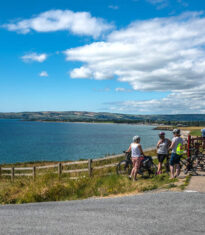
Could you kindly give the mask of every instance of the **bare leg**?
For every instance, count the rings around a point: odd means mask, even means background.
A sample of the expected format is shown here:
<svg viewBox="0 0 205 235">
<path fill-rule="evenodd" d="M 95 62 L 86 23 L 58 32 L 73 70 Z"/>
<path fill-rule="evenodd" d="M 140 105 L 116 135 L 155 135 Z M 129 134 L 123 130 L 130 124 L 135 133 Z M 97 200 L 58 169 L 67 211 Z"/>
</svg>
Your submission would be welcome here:
<svg viewBox="0 0 205 235">
<path fill-rule="evenodd" d="M 137 174 L 137 168 L 135 166 L 134 179 L 135 180 L 136 180 Z"/>
<path fill-rule="evenodd" d="M 133 167 L 130 175 L 129 178 L 135 177 L 135 173 L 136 169 L 135 170 L 136 166 L 136 160 L 132 160 L 133 164 Z"/>
<path fill-rule="evenodd" d="M 137 159 L 134 166 L 134 171 L 135 169 L 134 174 L 134 180 L 136 180 L 136 178 L 138 170 L 138 159 Z"/>
<path fill-rule="evenodd" d="M 134 172 L 135 170 L 133 166 L 130 176 L 131 179 L 132 177 L 133 175 L 134 177 Z"/>
<path fill-rule="evenodd" d="M 176 166 L 176 175 L 174 176 L 178 177 L 180 174 L 180 165 L 178 163 Z"/>
<path fill-rule="evenodd" d="M 170 164 L 170 172 L 171 178 L 174 178 L 174 166 L 171 166 Z"/>
<path fill-rule="evenodd" d="M 160 174 L 161 172 L 162 167 L 162 163 L 160 161 L 158 164 L 158 169 L 157 173 Z"/>
</svg>

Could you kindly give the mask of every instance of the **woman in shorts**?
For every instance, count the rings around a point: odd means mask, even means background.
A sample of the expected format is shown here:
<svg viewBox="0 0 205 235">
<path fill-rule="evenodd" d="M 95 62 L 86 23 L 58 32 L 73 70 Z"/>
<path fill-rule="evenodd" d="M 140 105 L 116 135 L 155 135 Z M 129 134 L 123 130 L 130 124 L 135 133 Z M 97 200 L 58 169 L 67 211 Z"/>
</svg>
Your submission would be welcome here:
<svg viewBox="0 0 205 235">
<path fill-rule="evenodd" d="M 137 173 L 139 169 L 142 159 L 143 161 L 144 155 L 140 142 L 140 137 L 138 136 L 134 136 L 133 139 L 133 143 L 130 144 L 132 145 L 130 145 L 128 150 L 126 151 L 130 152 L 131 151 L 132 162 L 133 164 L 133 168 L 129 177 L 131 179 L 136 180 Z"/>
<path fill-rule="evenodd" d="M 157 174 L 161 174 L 162 172 L 162 165 L 165 159 L 168 161 L 168 151 L 170 144 L 171 146 L 171 141 L 167 138 L 165 138 L 165 134 L 164 132 L 160 132 L 159 135 L 160 140 L 158 141 L 157 146 L 157 151 L 158 163 L 159 161 L 158 165 L 158 169 Z"/>
</svg>

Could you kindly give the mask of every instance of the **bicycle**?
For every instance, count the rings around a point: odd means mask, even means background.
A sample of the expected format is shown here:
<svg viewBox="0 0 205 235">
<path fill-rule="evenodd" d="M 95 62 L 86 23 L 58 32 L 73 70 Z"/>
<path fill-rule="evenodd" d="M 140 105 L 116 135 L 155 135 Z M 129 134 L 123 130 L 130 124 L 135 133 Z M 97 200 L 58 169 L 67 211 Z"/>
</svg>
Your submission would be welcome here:
<svg viewBox="0 0 205 235">
<path fill-rule="evenodd" d="M 197 167 L 194 165 L 194 161 L 197 159 L 193 156 L 190 156 L 192 157 L 186 159 L 182 157 L 181 156 L 180 163 L 180 168 L 182 169 L 184 166 L 184 174 L 188 174 L 186 173 L 191 172 L 195 174 L 196 175 L 198 175 L 197 171 Z"/>
<path fill-rule="evenodd" d="M 191 148 L 189 149 L 190 153 L 193 151 L 193 155 L 192 153 L 189 158 L 183 158 L 183 156 L 180 160 L 180 168 L 184 167 L 184 174 L 188 174 L 186 173 L 191 172 L 195 174 L 196 175 L 198 175 L 197 171 L 199 167 L 203 170 L 205 165 L 204 163 L 205 163 L 204 155 L 201 153 L 200 153 L 198 148 Z"/>
<path fill-rule="evenodd" d="M 151 156 L 145 156 L 140 165 L 140 167 L 137 173 L 145 177 L 145 175 L 147 172 L 149 177 L 152 175 L 156 175 L 157 171 L 157 166 L 155 165 Z M 132 161 L 131 158 L 131 153 L 129 152 L 125 152 L 124 150 L 125 155 L 125 159 L 119 162 L 117 166 L 116 167 L 116 171 L 118 175 L 128 175 L 130 174 L 133 167 Z"/>
</svg>

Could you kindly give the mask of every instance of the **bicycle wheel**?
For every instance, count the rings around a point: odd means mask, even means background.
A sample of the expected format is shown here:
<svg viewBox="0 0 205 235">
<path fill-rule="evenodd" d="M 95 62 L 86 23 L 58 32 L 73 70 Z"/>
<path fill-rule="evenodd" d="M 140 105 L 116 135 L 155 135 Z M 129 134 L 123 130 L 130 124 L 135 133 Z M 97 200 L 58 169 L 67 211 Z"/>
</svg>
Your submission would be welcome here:
<svg viewBox="0 0 205 235">
<path fill-rule="evenodd" d="M 189 171 L 192 175 L 194 172 L 194 175 L 198 175 L 197 170 L 197 168 L 194 164 L 194 163 L 193 159 L 188 159 L 190 160 L 182 159 L 184 160 L 180 160 L 180 162 L 182 165 L 181 170 L 183 166 L 184 168 L 184 174 L 187 174 Z"/>
<path fill-rule="evenodd" d="M 121 160 L 123 161 L 119 162 L 116 168 L 116 171 L 118 175 L 126 175 L 130 174 L 132 169 L 132 165 L 130 161 L 129 163 L 127 160 Z"/>
<path fill-rule="evenodd" d="M 148 170 L 149 177 L 152 175 L 153 176 L 157 174 L 157 167 L 152 161 L 152 163 L 149 169 Z"/>
</svg>

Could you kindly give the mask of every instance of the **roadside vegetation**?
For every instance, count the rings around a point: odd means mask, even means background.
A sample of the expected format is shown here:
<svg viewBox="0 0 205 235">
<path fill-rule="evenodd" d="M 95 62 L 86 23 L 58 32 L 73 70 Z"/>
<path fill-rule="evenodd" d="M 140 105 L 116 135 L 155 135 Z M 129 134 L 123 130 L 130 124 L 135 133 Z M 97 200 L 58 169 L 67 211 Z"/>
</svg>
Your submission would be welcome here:
<svg viewBox="0 0 205 235">
<path fill-rule="evenodd" d="M 168 175 L 164 174 L 150 178 L 145 179 L 140 177 L 137 181 L 130 181 L 127 177 L 123 176 L 119 176 L 114 173 L 106 176 L 102 174 L 99 174 L 92 177 L 81 177 L 75 180 L 71 179 L 70 180 L 67 176 L 63 175 L 59 181 L 58 177 L 54 174 L 49 172 L 44 175 L 39 177 L 34 181 L 30 178 L 24 178 L 16 180 L 12 183 L 5 179 L 1 180 L 0 185 L 0 204 L 14 204 L 34 202 L 56 201 L 63 200 L 71 200 L 82 199 L 96 196 L 97 197 L 136 192 L 142 192 L 155 189 L 162 188 L 167 188 L 177 180 L 170 180 Z"/>
<path fill-rule="evenodd" d="M 165 173 L 159 176 L 155 176 L 150 178 L 143 178 L 139 176 L 137 181 L 130 181 L 127 176 L 117 176 L 115 167 L 103 169 L 93 171 L 93 176 L 90 177 L 84 173 L 82 175 L 76 174 L 69 175 L 63 173 L 59 179 L 57 174 L 50 170 L 44 170 L 44 174 L 38 174 L 35 181 L 30 177 L 16 177 L 13 183 L 10 178 L 2 177 L 0 180 L 0 204 L 14 204 L 34 202 L 70 200 L 82 199 L 92 197 L 97 197 L 121 194 L 135 193 L 162 188 L 170 189 L 177 180 L 170 180 L 169 175 Z M 103 165 L 111 163 L 116 163 L 125 157 L 122 158 L 105 160 L 98 162 L 94 162 L 95 166 Z M 18 167 L 27 166 L 31 166 L 35 163 L 21 163 L 23 164 L 4 165 L 4 167 L 13 166 Z M 156 155 L 155 151 L 150 151 L 145 153 L 152 156 Z M 86 166 L 82 165 L 76 166 L 81 168 Z M 45 163 L 38 163 L 38 165 L 45 164 Z M 75 166 L 69 166 L 71 169 Z M 69 177 L 77 177 L 74 179 Z"/>
</svg>

